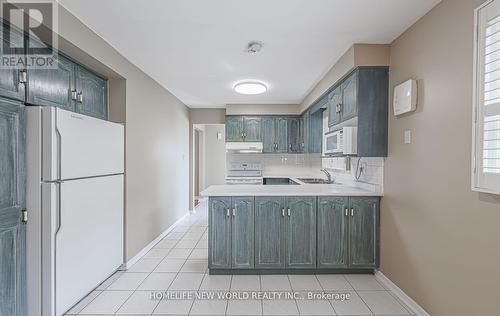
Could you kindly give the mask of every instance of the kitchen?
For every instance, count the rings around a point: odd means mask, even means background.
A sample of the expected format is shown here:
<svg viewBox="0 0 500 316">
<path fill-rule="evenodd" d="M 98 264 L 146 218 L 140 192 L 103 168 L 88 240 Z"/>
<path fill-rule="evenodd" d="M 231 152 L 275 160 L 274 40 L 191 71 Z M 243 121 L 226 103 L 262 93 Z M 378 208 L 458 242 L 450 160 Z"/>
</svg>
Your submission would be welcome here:
<svg viewBox="0 0 500 316">
<path fill-rule="evenodd" d="M 500 185 L 499 117 L 500 0 L 413 0 L 403 3 L 397 0 L 231 1 L 146 1 L 139 6 L 133 1 L 62 0 L 24 1 L 0 1 L 2 12 L 0 87 L 0 310 L 2 316 L 133 315 L 497 315 L 498 212 Z M 36 60 L 37 56 L 55 63 L 13 65 L 5 60 Z"/>
</svg>

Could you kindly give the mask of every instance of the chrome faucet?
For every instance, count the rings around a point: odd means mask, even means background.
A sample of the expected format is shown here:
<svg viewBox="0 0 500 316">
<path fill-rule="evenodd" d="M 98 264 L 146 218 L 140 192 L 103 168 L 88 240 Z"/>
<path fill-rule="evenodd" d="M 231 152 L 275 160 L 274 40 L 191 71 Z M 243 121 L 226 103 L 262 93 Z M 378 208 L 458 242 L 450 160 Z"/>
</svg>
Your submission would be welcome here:
<svg viewBox="0 0 500 316">
<path fill-rule="evenodd" d="M 332 178 L 332 176 L 330 172 L 325 169 L 320 169 L 320 171 L 322 171 L 326 175 L 328 183 L 332 183 L 335 181 Z"/>
</svg>

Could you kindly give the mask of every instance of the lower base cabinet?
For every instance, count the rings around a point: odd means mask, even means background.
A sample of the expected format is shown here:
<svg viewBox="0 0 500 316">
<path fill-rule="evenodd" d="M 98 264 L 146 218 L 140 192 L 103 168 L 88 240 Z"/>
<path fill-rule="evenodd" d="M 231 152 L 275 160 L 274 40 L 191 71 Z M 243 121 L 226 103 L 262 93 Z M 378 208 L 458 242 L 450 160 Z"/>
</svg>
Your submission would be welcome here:
<svg viewBox="0 0 500 316">
<path fill-rule="evenodd" d="M 318 268 L 350 268 L 354 269 L 363 268 L 376 268 L 379 264 L 379 197 L 318 197 Z"/>
<path fill-rule="evenodd" d="M 255 228 L 256 233 L 255 254 L 256 258 L 255 263 L 255 267 L 260 269 L 273 268 L 315 268 L 316 264 L 316 197 L 256 197 Z"/>
<path fill-rule="evenodd" d="M 379 197 L 314 197 L 209 197 L 209 267 L 211 271 L 239 270 L 240 273 L 270 270 L 274 272 L 299 270 L 305 273 L 323 270 L 350 271 L 366 271 L 377 268 L 379 264 Z"/>
<path fill-rule="evenodd" d="M 254 267 L 254 197 L 220 197 L 209 199 L 209 268 L 233 268 L 248 269 Z"/>
</svg>

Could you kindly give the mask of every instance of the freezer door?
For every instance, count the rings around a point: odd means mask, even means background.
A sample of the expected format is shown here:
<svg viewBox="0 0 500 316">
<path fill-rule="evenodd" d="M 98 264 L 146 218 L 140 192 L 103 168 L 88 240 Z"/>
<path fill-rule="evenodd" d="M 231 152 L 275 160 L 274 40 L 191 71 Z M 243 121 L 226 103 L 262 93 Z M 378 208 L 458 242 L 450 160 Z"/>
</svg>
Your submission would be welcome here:
<svg viewBox="0 0 500 316">
<path fill-rule="evenodd" d="M 101 177 L 67 181 L 59 184 L 58 196 L 59 204 L 52 208 L 52 213 L 56 213 L 54 246 L 55 252 L 55 294 L 56 316 L 62 315 L 115 271 L 123 262 L 123 175 Z M 54 199 L 54 192 L 50 198 Z"/>
<path fill-rule="evenodd" d="M 119 124 L 52 107 L 43 107 L 42 111 L 43 159 L 43 181 L 50 181 L 82 178 L 103 175 L 124 173 L 124 126 Z"/>
</svg>

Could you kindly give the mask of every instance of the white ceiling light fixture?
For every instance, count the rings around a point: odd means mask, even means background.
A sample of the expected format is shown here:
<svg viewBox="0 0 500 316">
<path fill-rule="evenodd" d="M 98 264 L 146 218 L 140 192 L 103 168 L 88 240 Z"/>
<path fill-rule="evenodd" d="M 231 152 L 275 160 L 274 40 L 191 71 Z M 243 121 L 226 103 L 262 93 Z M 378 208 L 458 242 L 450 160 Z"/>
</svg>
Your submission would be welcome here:
<svg viewBox="0 0 500 316">
<path fill-rule="evenodd" d="M 246 81 L 241 81 L 236 83 L 233 87 L 236 92 L 241 94 L 250 95 L 254 95 L 261 94 L 266 92 L 268 88 L 266 84 L 262 82 L 253 80 L 244 80 Z"/>
</svg>

